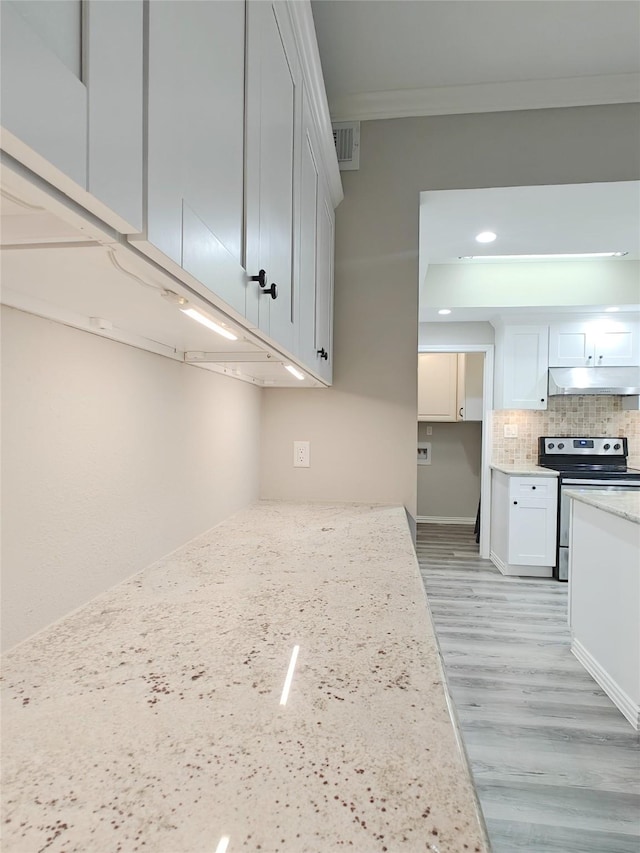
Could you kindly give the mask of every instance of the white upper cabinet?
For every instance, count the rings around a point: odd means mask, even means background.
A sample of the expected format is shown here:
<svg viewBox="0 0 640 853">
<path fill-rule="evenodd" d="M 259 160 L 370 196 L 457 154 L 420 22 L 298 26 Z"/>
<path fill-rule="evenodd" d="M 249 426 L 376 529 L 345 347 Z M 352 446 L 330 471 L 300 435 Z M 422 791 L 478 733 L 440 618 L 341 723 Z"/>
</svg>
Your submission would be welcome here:
<svg viewBox="0 0 640 853">
<path fill-rule="evenodd" d="M 458 353 L 419 353 L 418 358 L 418 421 L 456 421 L 458 404 L 457 384 L 458 368 Z"/>
<path fill-rule="evenodd" d="M 246 254 L 246 268 L 250 275 L 257 275 L 262 268 L 266 273 L 266 287 L 256 283 L 247 290 L 246 316 L 251 323 L 291 352 L 294 344 L 293 242 L 294 236 L 294 187 L 296 166 L 300 153 L 298 144 L 302 99 L 301 72 L 286 4 L 254 0 L 247 4 L 247 49 Z"/>
<path fill-rule="evenodd" d="M 317 259 L 315 332 L 316 370 L 327 383 L 332 382 L 333 324 L 334 264 L 335 229 L 335 215 L 328 189 L 323 179 L 318 203 Z"/>
<path fill-rule="evenodd" d="M 332 322 L 333 300 L 334 212 L 324 178 L 319 167 L 319 151 L 307 91 L 303 88 L 302 129 L 299 190 L 299 235 L 296 284 L 295 291 L 299 304 L 297 353 L 303 362 L 313 367 L 325 381 L 330 382 L 332 375 Z"/>
<path fill-rule="evenodd" d="M 508 326 L 496 331 L 495 401 L 494 408 L 499 409 L 520 409 L 543 410 L 547 408 L 549 326 Z"/>
<path fill-rule="evenodd" d="M 549 352 L 549 366 L 556 367 L 627 366 L 640 365 L 640 325 L 631 321 L 607 320 L 598 318 L 587 320 L 554 324 L 550 325 Z"/>
<path fill-rule="evenodd" d="M 244 61 L 245 11 L 243 2 L 206 2 L 169 0 L 149 4 L 148 70 L 147 213 L 146 234 L 137 243 L 140 249 L 166 265 L 159 252 L 176 265 L 174 272 L 185 271 L 244 316 L 246 283 L 242 265 L 244 166 Z"/>
<path fill-rule="evenodd" d="M 143 45 L 143 0 L 112 2 L 65 0 L 58 2 L 31 2 L 27 0 L 3 0 L 1 7 L 1 97 L 2 149 L 124 234 L 142 230 Z"/>
</svg>

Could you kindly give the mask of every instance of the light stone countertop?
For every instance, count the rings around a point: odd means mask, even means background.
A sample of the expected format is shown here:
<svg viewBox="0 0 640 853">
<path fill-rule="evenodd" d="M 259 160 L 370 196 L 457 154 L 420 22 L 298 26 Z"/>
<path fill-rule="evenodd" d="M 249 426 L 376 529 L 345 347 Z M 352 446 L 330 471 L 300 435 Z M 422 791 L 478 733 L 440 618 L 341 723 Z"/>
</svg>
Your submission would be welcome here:
<svg viewBox="0 0 640 853">
<path fill-rule="evenodd" d="M 533 463 L 517 463 L 513 464 L 507 463 L 499 463 L 491 462 L 490 468 L 509 475 L 526 476 L 539 476 L 558 477 L 558 472 L 554 470 L 537 465 Z"/>
<path fill-rule="evenodd" d="M 135 853 L 204 853 L 248 851 L 267 853 L 328 853 L 346 848 L 358 852 L 487 853 L 488 847 L 468 769 L 451 716 L 438 648 L 403 508 L 356 505 L 302 505 L 262 502 L 237 514 L 4 655 L 3 683 L 3 853 Z M 279 702 L 295 645 L 299 650 L 287 704 Z"/>
<path fill-rule="evenodd" d="M 583 491 L 571 489 L 564 492 L 570 497 L 640 525 L 640 489 L 626 491 L 622 490 L 611 491 L 592 489 Z"/>
</svg>

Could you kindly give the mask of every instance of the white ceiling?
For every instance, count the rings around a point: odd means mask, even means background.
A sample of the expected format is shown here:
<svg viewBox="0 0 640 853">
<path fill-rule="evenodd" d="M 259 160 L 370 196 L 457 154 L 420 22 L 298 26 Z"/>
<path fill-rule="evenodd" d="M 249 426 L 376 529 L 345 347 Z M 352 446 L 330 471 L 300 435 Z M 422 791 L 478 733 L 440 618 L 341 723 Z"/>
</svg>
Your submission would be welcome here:
<svg viewBox="0 0 640 853">
<path fill-rule="evenodd" d="M 640 100 L 640 3 L 635 0 L 314 0 L 312 6 L 330 109 L 335 120 L 386 118 L 397 116 L 624 102 Z"/>
<path fill-rule="evenodd" d="M 421 279 L 428 264 L 470 263 L 459 259 L 469 256 L 601 252 L 625 252 L 627 259 L 640 259 L 640 181 L 537 186 L 422 192 L 420 207 L 420 249 Z M 483 230 L 495 232 L 498 238 L 490 244 L 479 244 L 474 237 Z"/>
</svg>

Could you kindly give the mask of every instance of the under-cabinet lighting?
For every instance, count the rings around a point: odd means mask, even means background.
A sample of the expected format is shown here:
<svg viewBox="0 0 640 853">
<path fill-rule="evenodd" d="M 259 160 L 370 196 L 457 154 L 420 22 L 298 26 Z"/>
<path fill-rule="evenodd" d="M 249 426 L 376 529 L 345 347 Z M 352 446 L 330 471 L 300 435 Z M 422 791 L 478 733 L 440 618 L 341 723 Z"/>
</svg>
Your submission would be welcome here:
<svg viewBox="0 0 640 853">
<path fill-rule="evenodd" d="M 451 313 L 451 309 L 441 309 L 437 311 L 439 315 L 447 315 Z"/>
<path fill-rule="evenodd" d="M 490 243 L 496 240 L 497 236 L 495 232 L 489 231 L 485 231 L 476 235 L 475 240 L 480 243 Z"/>
<path fill-rule="evenodd" d="M 498 255 L 464 256 L 459 256 L 458 259 L 467 260 L 540 260 L 573 259 L 608 258 L 622 257 L 628 254 L 628 252 L 595 252 L 591 253 L 584 253 L 524 254 Z"/>
<path fill-rule="evenodd" d="M 180 310 L 185 314 L 218 334 L 230 340 L 234 341 L 238 340 L 237 336 L 227 329 L 221 326 L 213 321 L 205 315 L 193 308 L 181 308 Z"/>
<path fill-rule="evenodd" d="M 608 307 L 604 310 L 607 312 L 617 312 L 621 309 L 620 308 L 616 306 L 611 306 L 613 307 Z"/>
<path fill-rule="evenodd" d="M 295 377 L 299 380 L 304 380 L 305 377 L 303 373 L 293 366 L 291 365 L 285 365 L 286 370 L 288 371 Z"/>
</svg>

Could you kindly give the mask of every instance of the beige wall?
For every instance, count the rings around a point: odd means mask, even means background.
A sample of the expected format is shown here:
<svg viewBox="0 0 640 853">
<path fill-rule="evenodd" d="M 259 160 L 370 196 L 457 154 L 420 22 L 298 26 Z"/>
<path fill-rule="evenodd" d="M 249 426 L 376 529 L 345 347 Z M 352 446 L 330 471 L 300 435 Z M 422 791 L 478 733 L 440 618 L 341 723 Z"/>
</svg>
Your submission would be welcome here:
<svg viewBox="0 0 640 853">
<path fill-rule="evenodd" d="M 438 423 L 429 424 L 420 422 L 418 426 L 418 441 L 431 443 L 431 465 L 418 465 L 417 481 L 418 485 L 417 509 L 418 517 L 445 519 L 475 519 L 480 493 L 482 423 L 478 422 Z M 432 426 L 432 435 L 427 435 L 427 426 Z"/>
<path fill-rule="evenodd" d="M 261 391 L 255 387 L 7 308 L 2 311 L 2 469 L 3 644 L 8 648 L 258 498 L 259 444 Z"/>
<path fill-rule="evenodd" d="M 269 390 L 265 393 L 261 490 L 264 497 L 324 500 L 364 500 L 404 504 L 412 514 L 416 514 L 416 397 L 419 193 L 423 190 L 601 181 L 634 180 L 640 178 L 640 111 L 637 104 L 418 118 L 366 122 L 361 125 L 360 171 L 342 173 L 345 197 L 337 212 L 334 361 L 334 386 L 326 391 Z M 292 442 L 297 439 L 311 439 L 311 469 L 292 468 Z"/>
</svg>

